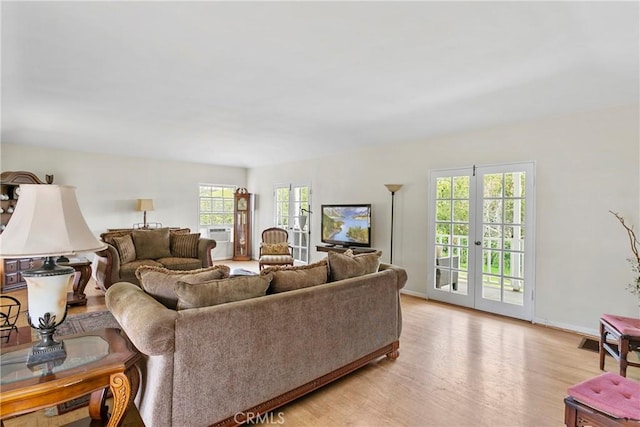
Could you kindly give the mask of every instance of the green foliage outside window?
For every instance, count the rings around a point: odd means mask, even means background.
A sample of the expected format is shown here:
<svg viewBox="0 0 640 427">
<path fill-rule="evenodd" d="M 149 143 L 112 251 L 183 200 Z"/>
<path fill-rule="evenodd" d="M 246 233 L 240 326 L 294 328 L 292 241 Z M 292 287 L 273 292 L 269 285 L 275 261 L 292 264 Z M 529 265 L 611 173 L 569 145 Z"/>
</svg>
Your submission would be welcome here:
<svg viewBox="0 0 640 427">
<path fill-rule="evenodd" d="M 483 246 L 485 250 L 483 271 L 488 274 L 511 274 L 512 254 L 511 250 L 520 250 L 524 241 L 525 191 L 525 174 L 519 172 L 502 174 L 502 173 L 484 175 L 483 188 L 484 203 L 483 208 Z M 465 176 L 437 178 L 436 186 L 436 240 L 438 256 L 460 256 L 460 270 L 467 270 L 469 237 L 470 205 L 470 176 Z M 513 272 L 518 278 L 522 272 Z"/>
<path fill-rule="evenodd" d="M 199 190 L 199 222 L 200 226 L 212 226 L 216 225 L 225 226 L 232 226 L 234 221 L 233 212 L 234 195 L 236 188 L 235 186 L 200 185 Z"/>
</svg>

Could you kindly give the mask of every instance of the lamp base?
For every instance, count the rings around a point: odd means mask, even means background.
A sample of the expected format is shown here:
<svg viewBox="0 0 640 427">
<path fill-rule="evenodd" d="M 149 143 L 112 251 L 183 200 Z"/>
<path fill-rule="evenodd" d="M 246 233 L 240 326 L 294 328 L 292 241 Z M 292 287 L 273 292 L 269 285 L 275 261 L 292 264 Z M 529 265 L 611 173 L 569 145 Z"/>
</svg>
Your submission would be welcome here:
<svg viewBox="0 0 640 427">
<path fill-rule="evenodd" d="M 60 366 L 65 360 L 67 355 L 65 346 L 63 341 L 60 342 L 54 341 L 49 345 L 42 345 L 39 343 L 33 346 L 29 351 L 26 364 L 28 368 L 33 368 L 37 366 L 49 363 L 53 363 L 54 366 Z"/>
</svg>

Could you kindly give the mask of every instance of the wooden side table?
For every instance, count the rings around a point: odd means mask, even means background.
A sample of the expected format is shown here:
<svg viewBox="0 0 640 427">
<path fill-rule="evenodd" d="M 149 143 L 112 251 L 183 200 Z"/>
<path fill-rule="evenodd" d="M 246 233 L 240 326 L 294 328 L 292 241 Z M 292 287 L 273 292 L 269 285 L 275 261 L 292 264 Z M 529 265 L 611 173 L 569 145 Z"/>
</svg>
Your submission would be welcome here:
<svg viewBox="0 0 640 427">
<path fill-rule="evenodd" d="M 59 262 L 60 265 L 72 267 L 77 272 L 79 272 L 79 277 L 74 281 L 73 292 L 69 292 L 67 295 L 67 305 L 71 306 L 76 305 L 87 305 L 87 298 L 84 291 L 91 276 L 91 261 L 83 257 L 79 257 L 77 258 L 69 258 L 69 262 Z"/>
<path fill-rule="evenodd" d="M 27 352 L 33 343 L 2 349 L 0 388 L 0 419 L 23 414 L 58 404 L 90 394 L 89 412 L 92 419 L 103 420 L 107 417 L 107 409 L 105 405 L 106 387 L 109 387 L 113 395 L 113 407 L 107 425 L 111 427 L 118 426 L 137 392 L 140 378 L 138 370 L 135 365 L 141 356 L 119 329 L 102 329 L 64 338 L 67 354 L 66 360 L 59 367 L 48 364 L 39 366 L 33 371 L 26 367 Z"/>
</svg>

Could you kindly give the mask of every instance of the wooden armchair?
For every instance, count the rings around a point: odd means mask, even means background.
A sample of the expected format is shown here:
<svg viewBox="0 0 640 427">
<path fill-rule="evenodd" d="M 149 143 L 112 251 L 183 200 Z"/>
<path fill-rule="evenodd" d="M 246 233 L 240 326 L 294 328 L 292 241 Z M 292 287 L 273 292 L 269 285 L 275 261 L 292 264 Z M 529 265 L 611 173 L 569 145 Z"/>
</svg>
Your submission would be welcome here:
<svg viewBox="0 0 640 427">
<path fill-rule="evenodd" d="M 259 262 L 259 269 L 262 269 L 266 265 L 289 265 L 293 266 L 294 260 L 291 247 L 288 243 L 288 233 L 285 229 L 274 227 L 266 229 L 262 233 L 262 241 L 260 245 Z"/>
</svg>

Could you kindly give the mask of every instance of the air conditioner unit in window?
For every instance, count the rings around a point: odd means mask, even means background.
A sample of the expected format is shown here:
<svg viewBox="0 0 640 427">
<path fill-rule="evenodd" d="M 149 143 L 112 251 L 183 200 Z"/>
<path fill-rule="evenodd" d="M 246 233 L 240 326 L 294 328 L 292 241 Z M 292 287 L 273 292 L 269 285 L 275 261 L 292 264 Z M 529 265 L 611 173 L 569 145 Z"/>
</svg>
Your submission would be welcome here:
<svg viewBox="0 0 640 427">
<path fill-rule="evenodd" d="M 208 229 L 208 238 L 216 240 L 216 246 L 212 252 L 212 260 L 220 260 L 231 259 L 233 256 L 233 246 L 231 242 L 231 228 L 223 227 L 213 227 Z"/>
</svg>

